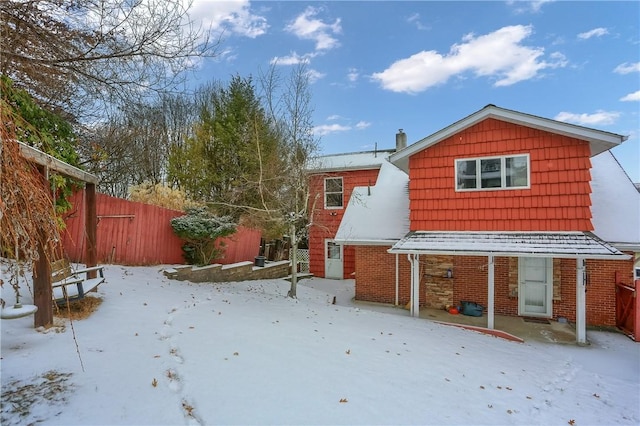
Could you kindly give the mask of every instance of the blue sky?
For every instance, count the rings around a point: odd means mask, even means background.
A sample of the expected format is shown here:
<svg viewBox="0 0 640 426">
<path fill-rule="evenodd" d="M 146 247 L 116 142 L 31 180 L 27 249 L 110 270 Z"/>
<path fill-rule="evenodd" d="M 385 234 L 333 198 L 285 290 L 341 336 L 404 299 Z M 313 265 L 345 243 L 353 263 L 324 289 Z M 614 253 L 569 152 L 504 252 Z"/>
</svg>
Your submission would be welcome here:
<svg viewBox="0 0 640 426">
<path fill-rule="evenodd" d="M 320 137 L 322 153 L 328 154 L 395 147 L 395 133 L 402 127 L 410 145 L 489 104 L 629 136 L 629 140 L 612 150 L 633 181 L 640 183 L 640 2 L 495 1 L 491 2 L 371 1 L 280 2 L 272 1 L 227 1 L 195 0 L 191 14 L 223 38 L 216 58 L 204 60 L 189 81 L 196 85 L 213 79 L 227 81 L 231 75 L 255 76 L 275 61 L 286 75 L 290 65 L 306 60 L 311 76 L 316 135 Z"/>
</svg>

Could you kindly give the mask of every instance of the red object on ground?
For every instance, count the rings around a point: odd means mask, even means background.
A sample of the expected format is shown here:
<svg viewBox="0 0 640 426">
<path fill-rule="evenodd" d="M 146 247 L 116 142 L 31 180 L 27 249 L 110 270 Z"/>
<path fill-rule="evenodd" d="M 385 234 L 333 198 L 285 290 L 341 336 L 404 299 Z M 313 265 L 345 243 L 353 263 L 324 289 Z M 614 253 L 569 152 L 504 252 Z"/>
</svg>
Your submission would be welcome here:
<svg viewBox="0 0 640 426">
<path fill-rule="evenodd" d="M 459 314 L 458 310 L 456 309 L 458 308 L 452 307 L 454 308 L 450 308 L 448 312 L 453 315 L 455 315 Z"/>
</svg>

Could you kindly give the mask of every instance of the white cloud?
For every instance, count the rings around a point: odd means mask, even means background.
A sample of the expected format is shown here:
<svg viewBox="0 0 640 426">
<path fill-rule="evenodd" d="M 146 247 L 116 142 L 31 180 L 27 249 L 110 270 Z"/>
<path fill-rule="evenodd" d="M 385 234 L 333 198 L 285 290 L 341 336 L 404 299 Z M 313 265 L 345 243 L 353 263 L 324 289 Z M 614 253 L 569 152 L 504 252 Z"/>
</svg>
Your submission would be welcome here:
<svg viewBox="0 0 640 426">
<path fill-rule="evenodd" d="M 550 56 L 551 62 L 543 61 L 544 48 L 523 46 L 521 42 L 534 32 L 531 26 L 516 25 L 504 27 L 492 33 L 480 36 L 470 34 L 463 37 L 463 42 L 452 46 L 449 53 L 444 55 L 432 50 L 419 52 L 407 58 L 398 60 L 385 70 L 372 75 L 373 80 L 378 81 L 384 89 L 396 92 L 417 93 L 446 82 L 450 77 L 473 71 L 478 76 L 495 78 L 494 86 L 505 86 L 536 77 L 543 69 L 562 67 L 566 65 L 566 60 L 562 54 L 556 52 Z"/>
<path fill-rule="evenodd" d="M 593 37 L 600 37 L 608 34 L 608 30 L 605 28 L 599 27 L 586 32 L 581 33 L 576 36 L 580 39 L 585 40 L 589 39 Z"/>
<path fill-rule="evenodd" d="M 194 21 L 202 23 L 203 28 L 207 28 L 216 33 L 229 32 L 233 34 L 251 38 L 255 38 L 266 33 L 269 27 L 265 17 L 252 13 L 249 0 L 220 1 L 202 0 L 194 0 L 191 8 L 188 13 Z"/>
<path fill-rule="evenodd" d="M 332 115 L 331 114 L 328 118 L 327 116 L 327 120 L 332 121 L 336 120 L 340 120 L 345 119 L 341 116 L 336 114 Z"/>
<path fill-rule="evenodd" d="M 355 126 L 356 129 L 361 130 L 365 129 L 371 126 L 372 123 L 364 121 L 359 121 Z"/>
<path fill-rule="evenodd" d="M 285 30 L 295 35 L 300 38 L 315 41 L 315 50 L 328 50 L 339 46 L 339 40 L 333 36 L 341 33 L 342 30 L 339 17 L 335 22 L 330 24 L 326 23 L 319 19 L 315 19 L 315 16 L 321 11 L 317 8 L 309 6 L 303 13 L 295 18 L 290 24 L 285 27 Z"/>
<path fill-rule="evenodd" d="M 620 101 L 629 101 L 633 102 L 636 101 L 640 101 L 640 90 L 633 93 L 631 93 L 621 98 Z"/>
<path fill-rule="evenodd" d="M 526 13 L 539 13 L 541 10 L 543 5 L 553 2 L 555 0 L 544 0 L 528 1 L 530 2 L 525 1 L 517 0 L 519 1 L 510 0 L 506 2 L 510 6 L 515 6 L 514 12 L 519 14 Z"/>
<path fill-rule="evenodd" d="M 408 18 L 407 17 L 407 22 L 411 24 L 415 25 L 418 30 L 429 30 L 430 28 L 422 23 L 420 19 L 420 15 L 419 13 L 415 13 Z"/>
<path fill-rule="evenodd" d="M 295 52 L 291 52 L 290 56 L 276 56 L 270 60 L 270 64 L 283 65 L 296 65 L 300 63 L 309 63 L 311 58 L 315 55 L 309 54 L 300 55 Z"/>
<path fill-rule="evenodd" d="M 312 84 L 325 77 L 327 75 L 324 73 L 322 73 L 314 69 L 308 69 L 306 74 L 307 74 L 310 83 Z"/>
<path fill-rule="evenodd" d="M 323 136 L 328 134 L 342 132 L 346 131 L 351 130 L 352 127 L 338 124 L 330 124 L 328 125 L 321 125 L 314 127 L 314 135 L 319 136 Z"/>
<path fill-rule="evenodd" d="M 581 113 L 561 112 L 555 116 L 555 120 L 572 123 L 580 125 L 592 126 L 595 125 L 609 125 L 614 123 L 620 117 L 620 112 L 599 110 L 592 114 Z"/>
<path fill-rule="evenodd" d="M 357 69 L 355 68 L 350 68 L 348 71 L 347 75 L 347 79 L 351 82 L 355 82 L 357 81 L 359 77 L 359 73 Z"/>
<path fill-rule="evenodd" d="M 624 63 L 617 66 L 614 70 L 615 73 L 622 74 L 627 74 L 635 72 L 640 72 L 640 62 L 635 62 L 637 63 Z"/>
</svg>

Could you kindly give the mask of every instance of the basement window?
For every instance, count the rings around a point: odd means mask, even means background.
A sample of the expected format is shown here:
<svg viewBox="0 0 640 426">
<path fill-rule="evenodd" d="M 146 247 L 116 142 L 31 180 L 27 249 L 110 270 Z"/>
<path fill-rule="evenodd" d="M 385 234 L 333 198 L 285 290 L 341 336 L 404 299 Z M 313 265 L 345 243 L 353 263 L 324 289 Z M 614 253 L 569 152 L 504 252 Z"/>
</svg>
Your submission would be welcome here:
<svg viewBox="0 0 640 426">
<path fill-rule="evenodd" d="M 325 198 L 325 208 L 330 209 L 335 209 L 343 207 L 343 177 L 338 177 L 336 178 L 325 178 L 324 182 Z"/>
<path fill-rule="evenodd" d="M 490 190 L 503 189 L 516 189 L 529 188 L 530 176 L 529 157 L 528 153 L 523 155 L 461 159 L 455 161 L 456 191 Z"/>
</svg>

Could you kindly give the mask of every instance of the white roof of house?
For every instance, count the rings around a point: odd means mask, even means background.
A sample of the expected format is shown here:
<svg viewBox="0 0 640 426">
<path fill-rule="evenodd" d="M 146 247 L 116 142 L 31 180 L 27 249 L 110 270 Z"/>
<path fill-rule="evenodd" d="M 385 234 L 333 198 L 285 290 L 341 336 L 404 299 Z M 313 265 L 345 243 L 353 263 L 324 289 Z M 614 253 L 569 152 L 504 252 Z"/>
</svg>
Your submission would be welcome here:
<svg viewBox="0 0 640 426">
<path fill-rule="evenodd" d="M 340 171 L 379 169 L 381 166 L 395 150 L 378 150 L 362 152 L 337 154 L 323 156 L 312 159 L 307 169 L 311 173 Z"/>
<path fill-rule="evenodd" d="M 400 254 L 487 255 L 518 257 L 540 257 L 606 259 L 615 258 L 626 259 L 630 257 L 622 253 L 612 246 L 588 233 L 578 232 L 554 233 L 524 232 L 423 232 L 419 231 L 410 233 L 392 247 L 388 252 Z"/>
<path fill-rule="evenodd" d="M 611 152 L 607 151 L 591 158 L 592 166 L 591 172 L 592 180 L 591 184 L 592 192 L 592 223 L 594 227 L 594 233 L 600 238 L 613 244 L 620 248 L 635 248 L 636 251 L 640 250 L 640 193 L 620 165 Z"/>
<path fill-rule="evenodd" d="M 390 157 L 390 161 L 404 171 L 408 171 L 408 162 L 410 156 L 488 118 L 492 118 L 520 125 L 584 140 L 589 142 L 592 156 L 615 147 L 627 139 L 625 136 L 575 125 L 502 108 L 492 105 L 488 105 L 480 110 L 425 138 L 397 152 Z"/>
<path fill-rule="evenodd" d="M 381 167 L 376 184 L 371 187 L 358 187 L 354 189 L 340 225 L 335 237 L 336 242 L 347 244 L 382 244 L 389 245 L 401 238 L 409 232 L 409 218 L 408 175 L 385 160 Z"/>
</svg>

